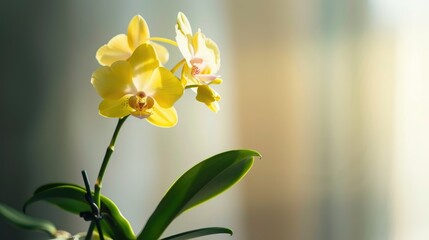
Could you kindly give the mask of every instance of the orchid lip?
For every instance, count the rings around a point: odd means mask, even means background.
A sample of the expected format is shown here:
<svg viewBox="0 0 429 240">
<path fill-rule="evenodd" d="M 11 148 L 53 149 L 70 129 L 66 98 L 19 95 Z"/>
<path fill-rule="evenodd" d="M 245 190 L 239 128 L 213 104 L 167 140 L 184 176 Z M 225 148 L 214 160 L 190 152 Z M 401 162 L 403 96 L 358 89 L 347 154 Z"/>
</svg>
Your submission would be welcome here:
<svg viewBox="0 0 429 240">
<path fill-rule="evenodd" d="M 134 109 L 133 116 L 135 116 L 139 118 L 146 118 L 150 116 L 152 114 L 155 101 L 151 96 L 147 96 L 145 92 L 141 91 L 140 91 L 135 94 L 129 98 L 129 103 L 130 107 Z"/>
</svg>

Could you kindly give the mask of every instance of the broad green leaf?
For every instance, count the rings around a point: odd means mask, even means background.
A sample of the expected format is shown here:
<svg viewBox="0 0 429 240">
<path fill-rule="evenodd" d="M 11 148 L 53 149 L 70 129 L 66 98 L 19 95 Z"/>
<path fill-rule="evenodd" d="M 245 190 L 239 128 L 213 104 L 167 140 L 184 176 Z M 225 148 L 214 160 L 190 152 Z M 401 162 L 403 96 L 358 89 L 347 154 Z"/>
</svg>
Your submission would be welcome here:
<svg viewBox="0 0 429 240">
<path fill-rule="evenodd" d="M 172 186 L 166 194 L 148 220 L 144 228 L 137 238 L 139 240 L 154 240 L 158 239 L 173 220 L 183 212 L 221 193 L 239 181 L 248 171 L 251 167 L 256 156 L 260 157 L 259 153 L 249 150 L 235 150 L 222 153 L 214 156 L 194 166 L 179 178 Z"/>
<path fill-rule="evenodd" d="M 87 202 L 85 198 L 86 190 L 81 186 L 63 183 L 55 183 L 51 184 L 44 185 L 36 189 L 32 197 L 25 203 L 23 208 L 24 212 L 26 211 L 28 206 L 33 203 L 39 201 L 43 200 L 53 204 L 69 212 L 80 215 L 80 212 L 91 211 L 91 209 Z"/>
<path fill-rule="evenodd" d="M 161 239 L 164 240 L 185 240 L 199 237 L 208 235 L 219 234 L 228 234 L 232 235 L 233 233 L 230 229 L 219 227 L 211 227 L 209 228 L 204 228 L 185 232 L 168 237 Z"/>
<path fill-rule="evenodd" d="M 38 201 L 46 201 L 59 207 L 67 211 L 78 215 L 82 212 L 91 211 L 91 210 L 85 198 L 86 190 L 82 187 L 74 184 L 58 183 L 43 185 L 37 189 L 34 194 L 24 205 L 24 210 L 31 204 Z M 123 217 L 123 216 L 114 202 L 105 196 L 101 196 L 101 211 L 104 217 L 101 222 L 103 229 L 103 233 L 116 239 L 135 239 L 135 236 L 130 224 L 127 219 Z"/>
<path fill-rule="evenodd" d="M 2 204 L 0 204 L 0 215 L 13 224 L 19 227 L 27 229 L 44 231 L 54 237 L 57 231 L 56 226 L 55 228 L 54 224 L 49 221 L 36 218 L 27 215 L 10 207 Z"/>
</svg>

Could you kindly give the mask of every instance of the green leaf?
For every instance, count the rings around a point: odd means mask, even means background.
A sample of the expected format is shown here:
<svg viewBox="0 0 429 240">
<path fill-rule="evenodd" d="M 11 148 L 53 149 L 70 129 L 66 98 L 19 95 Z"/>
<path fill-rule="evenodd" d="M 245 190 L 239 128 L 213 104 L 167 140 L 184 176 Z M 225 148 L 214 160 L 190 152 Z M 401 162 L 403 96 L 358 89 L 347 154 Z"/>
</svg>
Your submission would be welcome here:
<svg viewBox="0 0 429 240">
<path fill-rule="evenodd" d="M 36 190 L 31 198 L 25 203 L 23 209 L 25 213 L 29 205 L 35 202 L 44 200 L 74 214 L 78 214 L 78 215 L 82 212 L 91 211 L 91 209 L 87 202 L 85 198 L 86 190 L 82 187 L 77 185 L 62 183 L 56 183 L 52 184 L 43 185 Z"/>
<path fill-rule="evenodd" d="M 55 183 L 42 186 L 37 189 L 34 194 L 24 205 L 24 211 L 31 204 L 38 201 L 46 201 L 67 211 L 78 215 L 82 212 L 91 211 L 91 210 L 85 198 L 86 190 L 82 187 L 77 185 L 64 183 Z M 103 229 L 103 233 L 115 239 L 135 239 L 135 235 L 128 220 L 123 216 L 114 202 L 105 196 L 101 196 L 101 206 L 100 210 L 104 217 L 101 222 Z"/>
<path fill-rule="evenodd" d="M 185 211 L 223 192 L 240 180 L 248 171 L 251 167 L 256 156 L 261 156 L 257 152 L 249 150 L 235 150 L 222 153 L 205 160 L 190 169 L 177 180 L 166 194 L 148 220 L 144 228 L 136 240 L 155 240 L 159 238 L 171 222 L 178 216 Z"/>
<path fill-rule="evenodd" d="M 54 237 L 57 231 L 56 226 L 55 228 L 54 224 L 49 221 L 32 217 L 29 216 L 8 206 L 1 204 L 0 205 L 0 216 L 2 216 L 7 220 L 13 224 L 19 227 L 27 229 L 44 231 L 51 235 L 53 237 Z"/>
<path fill-rule="evenodd" d="M 49 239 L 52 240 L 85 240 L 86 238 L 87 233 L 85 232 L 81 233 L 79 233 L 70 237 L 58 237 L 54 239 Z M 95 231 L 92 235 L 92 236 L 91 240 L 100 240 L 100 237 L 98 233 L 96 232 Z M 114 240 L 110 238 L 103 235 L 104 240 Z"/>
<path fill-rule="evenodd" d="M 219 227 L 211 227 L 209 228 L 204 228 L 185 232 L 168 237 L 161 239 L 164 240 L 185 240 L 199 237 L 208 235 L 219 234 L 228 234 L 232 235 L 233 233 L 230 229 Z"/>
</svg>

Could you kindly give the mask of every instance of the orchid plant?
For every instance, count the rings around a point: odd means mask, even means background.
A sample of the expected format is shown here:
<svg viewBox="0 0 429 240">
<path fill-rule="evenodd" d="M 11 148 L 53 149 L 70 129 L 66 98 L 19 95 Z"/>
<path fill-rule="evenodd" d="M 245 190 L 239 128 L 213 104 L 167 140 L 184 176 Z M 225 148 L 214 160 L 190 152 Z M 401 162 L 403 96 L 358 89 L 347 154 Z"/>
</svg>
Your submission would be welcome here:
<svg viewBox="0 0 429 240">
<path fill-rule="evenodd" d="M 196 100 L 204 104 L 213 112 L 219 111 L 220 95 L 211 87 L 222 82 L 221 78 L 217 73 L 220 67 L 220 55 L 218 47 L 214 41 L 204 35 L 200 30 L 193 32 L 189 21 L 183 13 L 179 13 L 175 27 L 176 35 L 175 41 L 160 37 L 151 37 L 146 21 L 139 15 L 132 18 L 128 26 L 127 34 L 120 34 L 112 38 L 109 42 L 98 49 L 96 57 L 101 67 L 95 70 L 91 78 L 91 83 L 102 99 L 99 108 L 100 115 L 109 118 L 117 118 L 118 122 L 102 162 L 97 178 L 92 191 L 85 171 L 82 171 L 84 185 L 64 183 L 53 183 L 44 185 L 35 190 L 34 194 L 25 202 L 23 213 L 4 204 L 0 204 L 0 215 L 16 226 L 28 229 L 43 231 L 50 235 L 50 239 L 64 240 L 75 239 L 155 240 L 159 239 L 170 240 L 189 239 L 214 234 L 233 234 L 230 229 L 222 227 L 211 227 L 193 230 L 166 237 L 162 237 L 164 231 L 177 216 L 199 204 L 221 193 L 239 181 L 250 170 L 255 157 L 260 157 L 258 152 L 250 150 L 234 150 L 221 153 L 204 160 L 183 174 L 169 189 L 142 229 L 136 234 L 127 220 L 113 201 L 101 193 L 103 178 L 121 128 L 128 117 L 133 116 L 147 121 L 157 127 L 169 128 L 177 125 L 178 117 L 174 105 L 182 96 L 186 89 L 196 92 Z M 39 201 L 45 201 L 71 213 L 79 215 L 85 220 L 90 222 L 88 230 L 74 235 L 66 231 L 59 230 L 49 221 L 29 216 L 25 212 L 28 207 Z M 169 53 L 163 44 L 169 44 L 177 47 L 183 57 L 170 71 L 165 66 L 169 59 Z"/>
</svg>

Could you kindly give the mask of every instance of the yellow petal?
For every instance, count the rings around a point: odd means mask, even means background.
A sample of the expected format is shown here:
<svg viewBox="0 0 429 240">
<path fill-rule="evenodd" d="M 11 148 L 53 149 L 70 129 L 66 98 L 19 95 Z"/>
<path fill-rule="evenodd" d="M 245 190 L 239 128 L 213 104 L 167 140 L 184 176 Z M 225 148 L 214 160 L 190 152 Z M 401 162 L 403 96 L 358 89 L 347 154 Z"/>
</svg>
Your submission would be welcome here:
<svg viewBox="0 0 429 240">
<path fill-rule="evenodd" d="M 205 41 L 205 36 L 201 33 L 200 29 L 198 32 L 196 32 L 192 39 L 192 44 L 194 48 L 195 52 L 201 52 L 205 51 L 207 47 L 206 48 Z M 199 57 L 204 57 L 200 55 Z"/>
<path fill-rule="evenodd" d="M 137 48 L 134 52 L 132 56 L 127 60 L 131 65 L 133 69 L 133 80 L 135 85 L 138 90 L 142 91 L 147 82 L 150 81 L 152 74 L 153 70 L 159 67 L 160 64 L 154 49 L 152 45 L 145 43 Z"/>
<path fill-rule="evenodd" d="M 216 84 L 214 85 L 220 84 L 224 81 L 223 80 L 219 78 L 217 78 L 215 79 L 209 83 L 212 84 Z"/>
<path fill-rule="evenodd" d="M 213 102 L 209 104 L 206 104 L 206 105 L 210 110 L 214 112 L 218 112 L 220 108 L 218 102 L 216 101 L 217 102 Z"/>
<path fill-rule="evenodd" d="M 212 71 L 212 73 L 216 73 L 219 70 L 220 66 L 220 53 L 217 45 L 215 42 L 208 38 L 205 38 L 205 43 L 208 49 L 212 51 L 214 57 L 212 65 L 210 67 Z"/>
<path fill-rule="evenodd" d="M 144 90 L 148 95 L 152 96 L 161 107 L 168 108 L 172 107 L 175 102 L 182 96 L 184 89 L 179 79 L 175 77 L 176 76 L 164 67 L 159 67 L 154 71 L 150 82 L 147 83 Z"/>
<path fill-rule="evenodd" d="M 216 44 L 212 41 L 209 40 L 205 37 L 206 36 L 199 31 L 193 36 L 192 43 L 193 44 L 195 51 L 195 56 L 203 59 L 205 64 L 208 65 L 208 69 L 210 69 L 210 72 L 206 74 L 215 74 L 218 70 L 220 62 L 220 60 L 216 58 L 215 52 L 217 49 L 217 54 L 219 54 Z M 207 46 L 207 42 L 210 44 L 208 45 Z M 215 62 L 218 61 L 218 63 Z"/>
<path fill-rule="evenodd" d="M 177 25 L 176 27 L 176 38 L 175 38 L 179 49 L 183 56 L 186 60 L 188 62 L 192 59 L 194 51 L 193 52 L 192 41 L 192 35 L 188 34 L 189 35 L 184 35 L 181 31 L 177 29 Z"/>
<path fill-rule="evenodd" d="M 131 20 L 128 27 L 128 35 L 127 33 L 128 39 L 128 43 L 129 47 L 133 50 L 135 49 L 143 43 L 147 41 L 150 36 L 149 29 L 146 22 L 140 15 L 135 15 Z"/>
<path fill-rule="evenodd" d="M 194 54 L 194 50 L 192 44 L 192 31 L 191 26 L 188 20 L 184 14 L 180 12 L 179 11 L 177 18 L 177 22 L 175 27 L 176 29 L 176 41 L 178 45 L 178 47 L 181 52 L 183 56 L 187 61 L 189 64 L 189 62 L 192 58 Z"/>
<path fill-rule="evenodd" d="M 128 93 L 131 93 L 136 91 L 135 87 L 132 81 L 132 70 L 131 66 L 128 62 L 124 61 L 118 61 L 113 64 L 109 67 L 105 66 L 98 69 L 92 74 L 91 82 L 94 87 L 100 96 L 105 99 L 117 99 Z"/>
<path fill-rule="evenodd" d="M 156 53 L 157 53 L 158 58 L 160 61 L 160 62 L 164 64 L 168 62 L 169 57 L 169 53 L 167 49 L 163 46 L 157 43 L 153 42 L 151 42 L 151 44 L 154 48 Z"/>
<path fill-rule="evenodd" d="M 192 29 L 190 24 L 187 18 L 184 13 L 180 12 L 179 11 L 177 18 L 177 24 L 176 26 L 178 30 L 182 32 L 182 34 L 187 35 L 187 34 L 191 34 L 192 36 Z"/>
<path fill-rule="evenodd" d="M 168 108 L 163 108 L 156 103 L 155 104 L 153 108 L 153 112 L 151 116 L 147 118 L 146 117 L 147 121 L 156 126 L 160 127 L 164 127 L 166 128 L 175 126 L 177 124 L 178 118 L 176 111 L 174 107 Z"/>
<path fill-rule="evenodd" d="M 105 66 L 109 66 L 114 62 L 115 62 L 119 60 L 125 60 L 129 57 L 130 57 L 132 52 L 129 47 L 128 44 L 127 40 L 127 36 L 123 34 L 120 34 L 111 39 L 108 43 L 99 48 L 96 54 L 96 58 L 101 65 Z"/>
<path fill-rule="evenodd" d="M 114 118 L 120 118 L 128 115 L 134 111 L 134 109 L 130 107 L 129 102 L 129 98 L 133 95 L 131 94 L 127 94 L 118 99 L 112 100 L 108 100 L 106 99 L 101 102 L 99 106 L 99 111 L 100 115 L 107 117 Z"/>
<path fill-rule="evenodd" d="M 195 50 L 195 56 L 197 56 L 204 59 L 205 63 L 210 58 L 214 60 L 215 58 L 212 50 L 208 48 L 208 47 L 206 44 L 206 39 L 207 39 L 200 29 L 196 32 L 192 39 L 192 44 Z"/>
<path fill-rule="evenodd" d="M 196 100 L 205 103 L 213 112 L 217 112 L 219 110 L 219 106 L 217 102 L 220 101 L 220 96 L 211 88 L 207 85 L 200 85 L 199 87 L 198 85 Z"/>
</svg>

